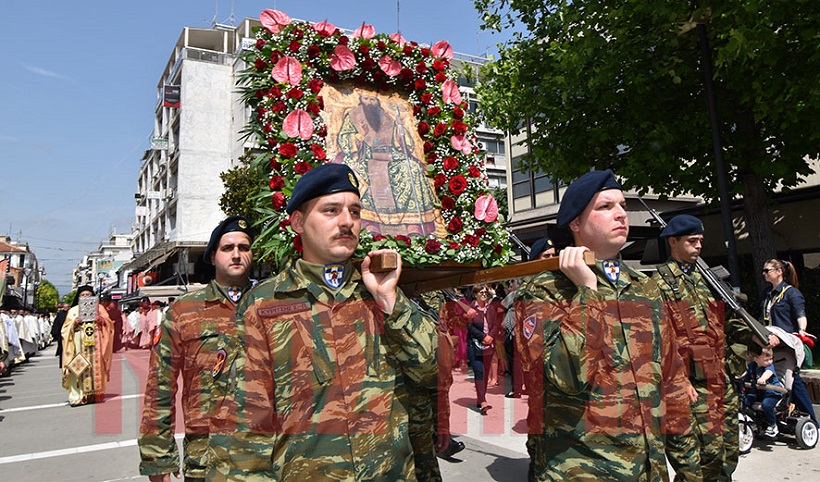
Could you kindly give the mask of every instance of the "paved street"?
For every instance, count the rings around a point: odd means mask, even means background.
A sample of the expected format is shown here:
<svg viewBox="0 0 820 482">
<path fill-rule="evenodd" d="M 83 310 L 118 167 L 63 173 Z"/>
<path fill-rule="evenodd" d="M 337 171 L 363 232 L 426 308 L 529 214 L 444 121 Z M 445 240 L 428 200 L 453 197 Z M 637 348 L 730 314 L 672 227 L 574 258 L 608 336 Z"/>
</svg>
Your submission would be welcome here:
<svg viewBox="0 0 820 482">
<path fill-rule="evenodd" d="M 66 393 L 61 387 L 53 345 L 16 370 L 11 377 L 0 380 L 0 477 L 4 482 L 31 481 L 103 481 L 148 480 L 138 475 L 138 454 L 135 440 L 148 351 L 134 351 L 115 354 L 108 397 L 104 404 L 70 408 L 66 402 Z M 487 398 L 494 407 L 485 418 L 473 410 L 475 396 L 472 382 L 464 373 L 456 373 L 451 398 L 453 404 L 452 427 L 468 448 L 451 461 L 440 461 L 444 480 L 498 481 L 525 481 L 528 462 L 525 449 L 525 399 L 505 399 L 501 387 L 491 387 Z M 816 480 L 820 477 L 819 449 L 804 451 L 784 441 L 755 446 L 750 454 L 742 457 L 735 479 L 742 482 L 765 480 Z"/>
</svg>

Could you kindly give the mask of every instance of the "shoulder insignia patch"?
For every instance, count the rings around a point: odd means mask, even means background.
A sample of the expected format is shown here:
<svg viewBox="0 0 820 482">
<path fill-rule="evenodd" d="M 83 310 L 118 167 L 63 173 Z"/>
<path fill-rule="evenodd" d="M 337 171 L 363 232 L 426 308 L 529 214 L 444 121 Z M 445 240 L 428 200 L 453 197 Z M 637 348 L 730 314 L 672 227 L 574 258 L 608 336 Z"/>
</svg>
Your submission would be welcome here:
<svg viewBox="0 0 820 482">
<path fill-rule="evenodd" d="M 153 336 L 152 345 L 155 346 L 159 343 L 161 336 L 162 332 L 162 328 L 159 324 L 156 328 Z"/>
<path fill-rule="evenodd" d="M 620 273 L 620 265 L 618 259 L 608 259 L 602 261 L 602 267 L 603 271 L 606 276 L 612 283 L 616 283 L 618 281 Z"/>
<path fill-rule="evenodd" d="M 223 349 L 218 349 L 216 359 L 212 371 L 212 378 L 217 378 L 221 374 L 224 369 L 227 358 L 227 352 Z"/>
<path fill-rule="evenodd" d="M 534 333 L 536 325 L 536 315 L 532 315 L 528 317 L 523 321 L 523 335 L 527 340 L 531 339 Z"/>
<path fill-rule="evenodd" d="M 332 264 L 326 264 L 323 268 L 323 278 L 326 284 L 333 289 L 338 289 L 341 285 L 344 278 L 345 265 L 336 263 Z"/>
</svg>

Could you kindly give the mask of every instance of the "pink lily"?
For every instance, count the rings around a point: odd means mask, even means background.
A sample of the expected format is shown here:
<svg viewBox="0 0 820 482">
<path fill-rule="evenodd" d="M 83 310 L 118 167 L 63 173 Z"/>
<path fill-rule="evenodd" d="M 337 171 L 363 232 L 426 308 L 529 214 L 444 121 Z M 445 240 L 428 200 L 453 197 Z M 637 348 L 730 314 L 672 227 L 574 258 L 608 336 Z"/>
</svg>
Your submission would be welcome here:
<svg viewBox="0 0 820 482">
<path fill-rule="evenodd" d="M 296 59 L 289 56 L 285 56 L 279 60 L 272 70 L 272 77 L 278 82 L 283 83 L 287 83 L 294 86 L 299 84 L 302 78 L 302 64 Z"/>
<path fill-rule="evenodd" d="M 355 57 L 352 51 L 347 46 L 341 45 L 337 45 L 334 50 L 333 54 L 331 56 L 331 60 L 330 65 L 332 69 L 340 72 L 352 69 L 356 64 Z"/>
<path fill-rule="evenodd" d="M 283 125 L 283 131 L 290 137 L 300 137 L 304 140 L 308 140 L 312 137 L 314 130 L 313 121 L 309 113 L 300 109 L 296 109 L 288 114 L 284 120 Z"/>
<path fill-rule="evenodd" d="M 283 12 L 277 10 L 265 9 L 260 13 L 260 21 L 264 27 L 268 29 L 271 33 L 275 34 L 279 33 L 281 27 L 283 27 L 291 23 L 291 20 L 289 16 Z"/>
</svg>

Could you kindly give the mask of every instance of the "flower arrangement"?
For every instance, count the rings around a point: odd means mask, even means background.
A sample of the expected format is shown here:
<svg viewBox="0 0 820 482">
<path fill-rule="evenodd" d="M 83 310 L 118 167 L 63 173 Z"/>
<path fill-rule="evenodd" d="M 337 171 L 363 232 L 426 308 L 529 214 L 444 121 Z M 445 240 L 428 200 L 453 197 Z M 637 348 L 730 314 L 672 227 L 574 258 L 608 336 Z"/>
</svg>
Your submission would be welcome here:
<svg viewBox="0 0 820 482">
<path fill-rule="evenodd" d="M 263 221 L 255 248 L 263 260 L 278 262 L 292 258 L 301 250 L 301 240 L 291 227 L 285 207 L 296 182 L 307 171 L 329 160 L 326 151 L 327 126 L 321 114 L 324 109 L 323 85 L 345 82 L 383 92 L 401 92 L 412 106 L 416 129 L 423 143 L 427 176 L 432 179 L 441 216 L 447 233 L 445 237 L 426 236 L 384 235 L 362 230 L 357 256 L 363 256 L 372 249 L 393 248 L 399 251 L 406 265 L 418 267 L 452 261 L 461 264 L 479 263 L 485 267 L 506 265 L 511 257 L 509 237 L 495 199 L 491 196 L 483 163 L 478 155 L 472 121 L 450 67 L 453 51 L 445 40 L 428 47 L 406 40 L 399 34 L 376 34 L 373 27 L 364 23 L 348 36 L 328 22 L 312 23 L 293 21 L 282 11 L 264 10 L 260 16 L 262 27 L 256 28 L 256 45 L 242 55 L 248 67 L 240 76 L 242 99 L 254 114 L 245 132 L 256 137 L 263 152 L 254 162 L 254 171 L 266 181 L 254 201 Z"/>
</svg>

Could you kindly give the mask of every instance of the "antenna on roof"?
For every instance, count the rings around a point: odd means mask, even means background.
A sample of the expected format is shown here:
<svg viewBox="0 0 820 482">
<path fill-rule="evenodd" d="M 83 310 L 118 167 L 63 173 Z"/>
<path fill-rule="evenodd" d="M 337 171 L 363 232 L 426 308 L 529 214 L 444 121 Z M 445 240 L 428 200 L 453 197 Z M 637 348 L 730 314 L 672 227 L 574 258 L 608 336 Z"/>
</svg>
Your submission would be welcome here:
<svg viewBox="0 0 820 482">
<path fill-rule="evenodd" d="M 401 1 L 397 0 L 397 15 L 396 19 L 397 25 L 397 32 L 400 36 L 401 35 L 400 24 L 400 2 Z"/>
<path fill-rule="evenodd" d="M 213 28 L 220 27 L 226 28 L 226 26 L 219 23 L 218 16 L 219 18 L 218 11 L 218 6 L 219 0 L 216 0 L 215 14 L 211 22 Z M 235 0 L 231 0 L 231 11 L 229 19 L 230 27 L 235 27 Z"/>
</svg>

